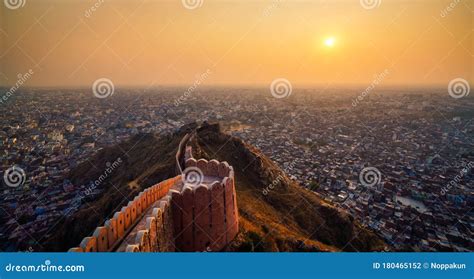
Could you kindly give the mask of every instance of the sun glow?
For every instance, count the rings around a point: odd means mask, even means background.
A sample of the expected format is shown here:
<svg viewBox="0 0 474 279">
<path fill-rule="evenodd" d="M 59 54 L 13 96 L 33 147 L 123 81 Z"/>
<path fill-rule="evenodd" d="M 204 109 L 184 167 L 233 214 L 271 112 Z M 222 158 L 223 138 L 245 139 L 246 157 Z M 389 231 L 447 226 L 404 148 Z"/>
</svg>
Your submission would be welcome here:
<svg viewBox="0 0 474 279">
<path fill-rule="evenodd" d="M 335 46 L 336 40 L 334 37 L 329 37 L 324 40 L 324 44 L 326 47 L 330 47 L 331 48 Z"/>
<path fill-rule="evenodd" d="M 373 79 L 374 74 L 388 67 L 386 59 L 397 62 L 391 68 L 390 75 L 384 80 L 383 85 L 433 85 L 445 88 L 454 77 L 468 79 L 470 86 L 474 86 L 473 58 L 466 50 L 473 50 L 472 13 L 460 4 L 445 18 L 446 1 L 383 1 L 378 0 L 350 1 L 286 1 L 283 8 L 281 1 L 239 1 L 239 5 L 229 6 L 229 1 L 215 0 L 182 0 L 195 9 L 191 11 L 181 5 L 181 1 L 146 1 L 141 5 L 133 1 L 109 1 L 112 8 L 90 6 L 92 2 L 100 3 L 104 1 L 29 1 L 23 7 L 7 13 L 0 0 L 0 99 L 3 87 L 11 88 L 18 80 L 18 73 L 27 73 L 35 60 L 34 73 L 25 84 L 32 87 L 79 87 L 90 88 L 98 78 L 108 78 L 117 86 L 183 85 L 187 88 L 197 75 L 205 75 L 211 61 L 218 63 L 205 83 L 218 86 L 255 84 L 265 86 L 276 78 L 287 78 L 293 86 L 320 84 L 361 84 L 366 87 Z M 86 18 L 91 28 L 71 28 L 76 25 L 77 15 Z M 383 3 L 369 12 L 358 2 Z M 39 21 L 47 30 L 31 28 L 38 25 L 34 16 L 48 13 Z M 126 15 L 137 9 L 124 27 L 124 19 L 117 12 Z M 442 26 L 433 18 L 441 12 Z M 109 38 L 106 44 L 101 44 L 101 38 Z M 451 32 L 449 40 L 445 36 L 447 30 Z M 221 23 L 221 28 L 215 28 L 215 22 Z M 67 79 L 56 78 L 66 73 Z M 25 1 L 9 0 L 10 4 Z M 54 12 L 48 10 L 54 2 Z M 93 30 L 94 36 L 84 36 Z M 445 60 L 437 59 L 450 54 Z M 202 6 L 190 4 L 203 2 Z M 89 16 L 92 7 L 96 10 Z M 199 54 L 194 50 L 199 46 Z"/>
</svg>

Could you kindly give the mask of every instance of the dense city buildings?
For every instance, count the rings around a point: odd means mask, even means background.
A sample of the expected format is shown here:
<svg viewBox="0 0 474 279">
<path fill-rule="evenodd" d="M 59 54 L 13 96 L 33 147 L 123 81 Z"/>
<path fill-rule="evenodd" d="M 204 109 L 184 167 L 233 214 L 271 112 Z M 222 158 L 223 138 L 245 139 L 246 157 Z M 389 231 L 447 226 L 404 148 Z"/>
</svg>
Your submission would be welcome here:
<svg viewBox="0 0 474 279">
<path fill-rule="evenodd" d="M 474 216 L 472 212 L 474 183 L 473 175 L 474 157 L 474 100 L 471 96 L 458 99 L 450 97 L 444 89 L 388 89 L 371 92 L 360 97 L 364 89 L 294 89 L 290 96 L 275 98 L 267 88 L 192 88 L 117 89 L 114 94 L 105 98 L 97 98 L 87 89 L 23 89 L 16 92 L 0 105 L 2 129 L 0 135 L 2 162 L 2 175 L 14 166 L 24 171 L 24 180 L 18 185 L 7 185 L 4 178 L 0 194 L 0 249 L 4 251 L 29 250 L 34 251 L 51 233 L 56 224 L 101 194 L 100 178 L 94 178 L 86 185 L 73 185 L 68 179 L 68 173 L 103 148 L 117 144 L 136 134 L 146 133 L 169 134 L 188 122 L 196 121 L 218 121 L 230 133 L 255 146 L 276 162 L 290 177 L 328 201 L 349 212 L 363 224 L 379 234 L 397 250 L 444 251 L 474 251 L 473 237 Z M 106 166 L 91 166 L 105 169 L 114 167 L 115 161 Z"/>
</svg>

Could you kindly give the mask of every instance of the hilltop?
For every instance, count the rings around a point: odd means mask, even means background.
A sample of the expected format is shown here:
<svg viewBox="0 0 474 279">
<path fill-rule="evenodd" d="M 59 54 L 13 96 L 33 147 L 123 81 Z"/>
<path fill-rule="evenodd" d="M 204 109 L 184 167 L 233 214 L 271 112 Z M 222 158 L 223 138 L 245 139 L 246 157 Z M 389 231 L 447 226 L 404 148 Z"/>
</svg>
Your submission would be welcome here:
<svg viewBox="0 0 474 279">
<path fill-rule="evenodd" d="M 320 199 L 317 195 L 303 188 L 294 181 L 290 180 L 285 172 L 257 149 L 239 139 L 222 132 L 218 124 L 200 126 L 191 124 L 181 128 L 172 135 L 160 137 L 148 134 L 138 135 L 123 143 L 103 150 L 71 172 L 70 178 L 74 185 L 81 185 L 102 175 L 103 169 L 99 167 L 120 158 L 122 162 L 102 184 L 102 192 L 97 200 L 86 202 L 78 211 L 63 222 L 46 244 L 46 250 L 63 251 L 78 244 L 82 238 L 90 233 L 117 209 L 124 205 L 142 190 L 163 180 L 176 175 L 175 155 L 182 137 L 193 130 L 193 136 L 188 144 L 192 146 L 195 157 L 229 162 L 234 167 L 236 183 L 237 201 L 240 217 L 240 233 L 227 250 L 234 251 L 365 251 L 383 250 L 384 243 L 376 234 L 361 227 L 352 217 Z"/>
<path fill-rule="evenodd" d="M 43 251 L 66 251 L 71 247 L 77 246 L 84 237 L 92 233 L 98 225 L 102 223 L 116 211 L 125 205 L 144 189 L 176 175 L 175 156 L 181 138 L 186 134 L 187 130 L 184 128 L 172 135 L 159 136 L 151 134 L 139 134 L 120 144 L 103 149 L 70 172 L 69 179 L 74 186 L 87 185 L 92 181 L 99 180 L 106 170 L 108 165 L 120 159 L 120 163 L 97 187 L 101 192 L 94 197 L 88 190 L 81 191 L 82 203 L 78 211 L 60 221 L 53 234 L 43 245 Z"/>
<path fill-rule="evenodd" d="M 371 251 L 383 249 L 384 243 L 378 236 L 364 228 L 349 215 L 337 209 L 320 198 L 314 193 L 305 189 L 289 178 L 287 174 L 259 150 L 237 138 L 221 132 L 219 125 L 207 125 L 198 129 L 196 135 L 190 143 L 193 147 L 195 157 L 209 159 L 214 158 L 220 161 L 226 161 L 235 168 L 237 199 L 240 217 L 240 235 L 230 250 L 247 251 L 357 251 Z"/>
</svg>

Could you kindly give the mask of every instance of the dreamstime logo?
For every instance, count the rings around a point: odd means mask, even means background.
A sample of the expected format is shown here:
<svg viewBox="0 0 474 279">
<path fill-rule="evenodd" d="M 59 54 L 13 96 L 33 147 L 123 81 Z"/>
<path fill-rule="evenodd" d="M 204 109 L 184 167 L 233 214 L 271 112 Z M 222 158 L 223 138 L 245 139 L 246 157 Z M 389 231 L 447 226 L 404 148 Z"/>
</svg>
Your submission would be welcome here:
<svg viewBox="0 0 474 279">
<path fill-rule="evenodd" d="M 441 195 L 446 195 L 452 188 L 457 186 L 465 176 L 467 176 L 469 173 L 474 167 L 474 162 L 472 161 L 471 161 L 460 171 L 458 175 L 457 175 L 444 187 L 442 187 L 441 191 Z"/>
<path fill-rule="evenodd" d="M 93 15 L 92 14 L 96 12 L 104 2 L 106 0 L 97 0 L 91 7 L 84 12 L 84 16 L 87 18 L 89 18 Z"/>
<path fill-rule="evenodd" d="M 373 187 L 379 184 L 380 184 L 382 176 L 380 171 L 377 168 L 373 167 L 366 167 L 360 172 L 359 176 L 359 180 L 362 185 L 366 187 Z"/>
<path fill-rule="evenodd" d="M 27 273 L 34 272 L 85 272 L 85 265 L 53 265 L 50 259 L 48 259 L 43 262 L 45 263 L 37 264 L 19 265 L 15 265 L 11 263 L 5 265 L 5 271 L 10 273 L 11 272 L 15 273 L 20 272 L 29 272 Z"/>
<path fill-rule="evenodd" d="M 446 17 L 449 13 L 453 11 L 457 5 L 461 0 L 453 0 L 447 7 L 442 10 L 441 9 L 440 15 L 442 18 Z"/>
<path fill-rule="evenodd" d="M 112 81 L 110 79 L 106 78 L 101 78 L 96 80 L 93 84 L 92 88 L 94 96 L 98 98 L 106 98 L 114 94 L 114 85 Z"/>
<path fill-rule="evenodd" d="M 182 180 L 185 185 L 198 186 L 203 182 L 204 176 L 203 172 L 198 168 L 196 167 L 189 167 L 184 170 L 184 171 L 182 175 Z"/>
<path fill-rule="evenodd" d="M 189 87 L 184 93 L 184 94 L 177 98 L 174 103 L 176 107 L 185 102 L 192 94 L 198 87 L 199 85 L 209 78 L 209 75 L 213 72 L 209 69 L 207 69 L 206 72 L 202 73 L 196 77 L 196 78 L 192 86 Z"/>
<path fill-rule="evenodd" d="M 21 73 L 17 75 L 18 78 L 16 82 L 4 95 L 0 97 L 0 103 L 2 103 L 2 104 L 8 100 L 19 88 L 31 78 L 34 73 L 35 72 L 31 69 L 29 69 L 27 73 L 21 74 Z"/>
<path fill-rule="evenodd" d="M 84 191 L 86 195 L 90 195 L 95 188 L 100 185 L 111 175 L 113 171 L 119 167 L 123 162 L 121 158 L 119 156 L 114 162 L 110 163 L 111 162 L 106 162 L 106 168 L 104 172 L 96 179 L 92 185 L 92 189 L 91 187 L 88 188 Z"/>
<path fill-rule="evenodd" d="M 470 86 L 466 79 L 461 78 L 457 78 L 452 80 L 451 80 L 448 86 L 448 92 L 450 96 L 456 99 L 457 99 L 468 96 L 470 92 Z"/>
<path fill-rule="evenodd" d="M 387 77 L 390 72 L 388 69 L 385 69 L 384 71 L 378 74 L 376 74 L 374 79 L 368 87 L 359 95 L 353 100 L 352 105 L 354 107 L 355 107 L 374 89 Z"/>
<path fill-rule="evenodd" d="M 202 6 L 204 1 L 205 0 L 182 0 L 182 2 L 183 6 L 187 9 L 192 10 L 196 9 Z"/>
<path fill-rule="evenodd" d="M 383 0 L 360 0 L 360 3 L 363 8 L 367 10 L 375 9 L 375 8 L 379 7 L 382 1 Z"/>
<path fill-rule="evenodd" d="M 284 180 L 284 177 L 282 175 L 278 175 L 277 178 L 272 181 L 267 187 L 262 190 L 262 194 L 266 196 L 267 195 L 268 195 L 271 190 L 272 190 Z"/>
<path fill-rule="evenodd" d="M 284 181 L 284 177 L 280 174 L 265 188 L 262 190 L 262 194 L 266 196 L 282 182 Z M 286 173 L 288 173 L 295 167 L 296 163 L 297 162 L 292 162 L 284 169 Z"/>
<path fill-rule="evenodd" d="M 267 17 L 271 15 L 273 11 L 279 7 L 282 2 L 287 1 L 285 0 L 273 0 L 271 4 L 264 8 L 263 13 L 262 13 L 264 17 Z"/>
<path fill-rule="evenodd" d="M 279 99 L 288 97 L 291 95 L 292 91 L 292 86 L 289 80 L 283 78 L 280 78 L 273 80 L 270 86 L 270 88 L 272 96 Z"/>
<path fill-rule="evenodd" d="M 4 3 L 7 8 L 14 10 L 14 9 L 18 9 L 24 7 L 26 0 L 4 0 Z"/>
<path fill-rule="evenodd" d="M 69 214 L 78 210 L 82 203 L 83 199 L 90 195 L 93 195 L 98 186 L 105 182 L 108 177 L 124 162 L 119 156 L 115 161 L 111 162 L 106 162 L 106 169 L 95 181 L 91 181 L 88 187 L 87 187 L 81 192 L 77 193 L 70 204 L 69 208 L 66 209 L 65 214 Z"/>
<path fill-rule="evenodd" d="M 15 188 L 24 184 L 26 179 L 26 175 L 24 170 L 21 168 L 17 166 L 13 166 L 6 170 L 4 174 L 4 181 L 7 186 Z"/>
</svg>

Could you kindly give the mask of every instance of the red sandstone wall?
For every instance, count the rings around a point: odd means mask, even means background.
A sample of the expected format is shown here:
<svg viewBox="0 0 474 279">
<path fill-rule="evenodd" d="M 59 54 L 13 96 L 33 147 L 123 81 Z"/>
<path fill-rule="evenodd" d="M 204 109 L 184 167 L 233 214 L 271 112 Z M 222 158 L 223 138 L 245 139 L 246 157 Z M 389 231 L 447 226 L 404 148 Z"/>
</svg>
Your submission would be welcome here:
<svg viewBox="0 0 474 279">
<path fill-rule="evenodd" d="M 190 147 L 185 148 L 186 167 L 198 167 L 205 176 L 214 177 L 218 180 L 211 185 L 202 184 L 192 187 L 184 185 L 182 191 L 170 190 L 173 186 L 182 181 L 181 175 L 161 182 L 143 191 L 119 211 L 115 213 L 111 219 L 107 220 L 103 226 L 96 228 L 92 236 L 84 238 L 79 247 L 71 248 L 70 252 L 96 252 L 113 251 L 136 252 L 179 251 L 219 251 L 226 247 L 235 237 L 238 233 L 238 210 L 236 199 L 233 168 L 226 162 L 219 162 L 215 160 L 208 161 L 203 159 L 197 161 L 192 158 L 192 151 Z"/>
<path fill-rule="evenodd" d="M 147 219 L 147 228 L 146 233 L 142 232 L 137 235 L 137 242 L 140 251 L 170 251 L 174 250 L 174 244 L 169 241 L 162 241 L 160 242 L 156 239 L 150 240 L 150 236 L 173 240 L 170 206 L 170 198 L 165 197 L 169 192 L 172 186 L 181 181 L 181 175 L 176 177 L 163 181 L 143 191 L 119 211 L 115 213 L 111 219 L 107 220 L 103 226 L 96 228 L 92 236 L 83 239 L 79 247 L 71 248 L 70 251 L 75 252 L 99 252 L 112 251 L 118 248 L 118 245 L 128 236 L 129 232 L 137 222 L 143 219 L 145 213 L 153 203 L 159 202 L 157 210 L 152 213 L 151 219 Z M 126 250 L 136 251 L 131 248 Z"/>
<path fill-rule="evenodd" d="M 176 247 L 178 251 L 220 251 L 235 238 L 238 232 L 238 211 L 237 209 L 233 169 L 225 162 L 220 163 L 215 160 L 208 161 L 201 159 L 197 161 L 193 158 L 186 160 L 186 167 L 193 167 L 197 166 L 206 176 L 218 177 L 222 179 L 221 183 L 216 181 L 211 185 L 202 184 L 196 187 L 185 186 L 181 192 L 175 191 L 172 194 L 172 207 L 174 223 Z"/>
</svg>

